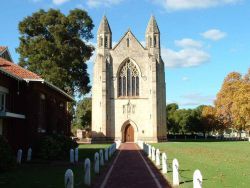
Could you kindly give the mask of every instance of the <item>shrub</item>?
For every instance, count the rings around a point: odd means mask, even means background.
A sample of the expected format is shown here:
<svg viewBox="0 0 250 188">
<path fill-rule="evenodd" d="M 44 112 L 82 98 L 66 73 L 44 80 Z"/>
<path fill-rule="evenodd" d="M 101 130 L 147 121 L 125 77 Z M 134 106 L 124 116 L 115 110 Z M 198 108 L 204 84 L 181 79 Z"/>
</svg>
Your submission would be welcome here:
<svg viewBox="0 0 250 188">
<path fill-rule="evenodd" d="M 14 165 L 14 158 L 12 154 L 10 145 L 9 144 L 6 139 L 2 136 L 0 136 L 0 170 L 3 171 L 1 170 L 6 170 L 10 168 Z"/>
<path fill-rule="evenodd" d="M 38 155 L 41 159 L 50 160 L 58 160 L 67 159 L 69 154 L 69 150 L 72 148 L 76 148 L 78 145 L 75 141 L 68 137 L 61 135 L 49 135 L 51 136 L 46 136 L 40 140 L 40 142 L 38 148 Z"/>
</svg>

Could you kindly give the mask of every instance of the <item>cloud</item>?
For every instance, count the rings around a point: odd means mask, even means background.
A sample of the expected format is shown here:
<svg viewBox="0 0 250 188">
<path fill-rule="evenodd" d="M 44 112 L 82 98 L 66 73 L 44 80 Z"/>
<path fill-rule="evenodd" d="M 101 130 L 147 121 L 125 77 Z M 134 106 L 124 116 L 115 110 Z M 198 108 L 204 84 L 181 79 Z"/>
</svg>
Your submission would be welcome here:
<svg viewBox="0 0 250 188">
<path fill-rule="evenodd" d="M 65 3 L 71 0 L 52 0 L 53 3 L 57 5 L 60 5 Z"/>
<path fill-rule="evenodd" d="M 177 103 L 180 105 L 183 106 L 191 106 L 208 105 L 212 105 L 215 99 L 215 96 L 209 95 L 204 95 L 200 93 L 191 93 L 184 95 L 180 96 L 182 99 L 182 101 Z"/>
<path fill-rule="evenodd" d="M 198 9 L 204 9 L 219 6 L 225 5 L 234 4 L 241 2 L 243 0 L 153 0 L 158 4 L 159 4 L 164 7 L 165 7 L 166 10 L 171 11 L 185 10 Z"/>
<path fill-rule="evenodd" d="M 201 42 L 199 41 L 194 40 L 189 38 L 183 38 L 185 39 L 177 40 L 175 41 L 175 45 L 179 47 L 186 48 L 201 48 L 203 46 Z"/>
<path fill-rule="evenodd" d="M 200 34 L 205 38 L 208 39 L 215 41 L 217 41 L 225 37 L 226 37 L 227 34 L 226 33 L 221 31 L 217 29 L 211 29 L 207 31 Z"/>
<path fill-rule="evenodd" d="M 182 77 L 182 81 L 188 81 L 190 79 L 188 77 L 184 76 Z"/>
<path fill-rule="evenodd" d="M 198 66 L 209 61 L 210 59 L 210 55 L 206 52 L 201 49 L 189 48 L 184 48 L 178 51 L 166 48 L 162 48 L 161 52 L 162 58 L 165 63 L 165 66 L 168 67 L 191 67 Z"/>
<path fill-rule="evenodd" d="M 123 1 L 124 0 L 87 0 L 87 2 L 86 2 L 88 6 L 92 8 L 96 8 L 102 6 L 109 7 L 113 5 L 116 5 Z"/>
</svg>

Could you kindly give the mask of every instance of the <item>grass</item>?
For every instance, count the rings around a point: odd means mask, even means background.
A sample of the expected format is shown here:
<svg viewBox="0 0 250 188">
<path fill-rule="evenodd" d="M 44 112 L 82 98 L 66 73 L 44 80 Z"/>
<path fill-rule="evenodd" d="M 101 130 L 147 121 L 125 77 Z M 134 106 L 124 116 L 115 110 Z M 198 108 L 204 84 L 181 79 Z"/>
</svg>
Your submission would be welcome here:
<svg viewBox="0 0 250 188">
<path fill-rule="evenodd" d="M 192 179 L 194 171 L 198 168 L 201 172 L 203 177 L 203 187 L 217 187 L 215 188 L 224 187 L 241 187 L 239 188 L 249 187 L 250 183 L 250 142 L 168 142 L 164 143 L 153 144 L 154 147 L 159 149 L 162 152 L 166 152 L 168 159 L 168 170 L 170 170 L 166 176 L 168 180 L 172 183 L 172 162 L 174 158 L 178 159 L 179 165 L 180 180 L 181 182 L 180 187 L 186 188 L 193 187 Z"/>
<path fill-rule="evenodd" d="M 64 176 L 65 172 L 68 168 L 72 169 L 74 174 L 75 188 L 84 187 L 83 180 L 84 165 L 83 164 L 84 160 L 88 157 L 91 161 L 92 171 L 91 175 L 93 179 L 95 176 L 93 172 L 93 167 L 94 153 L 98 151 L 102 148 L 107 148 L 111 144 L 87 144 L 85 145 L 79 145 L 79 164 L 72 165 L 67 161 L 60 162 L 48 164 L 49 163 L 36 163 L 34 162 L 29 164 L 27 163 L 22 164 L 13 169 L 9 171 L 4 173 L 0 173 L 0 187 L 13 188 L 55 188 L 64 187 Z"/>
</svg>

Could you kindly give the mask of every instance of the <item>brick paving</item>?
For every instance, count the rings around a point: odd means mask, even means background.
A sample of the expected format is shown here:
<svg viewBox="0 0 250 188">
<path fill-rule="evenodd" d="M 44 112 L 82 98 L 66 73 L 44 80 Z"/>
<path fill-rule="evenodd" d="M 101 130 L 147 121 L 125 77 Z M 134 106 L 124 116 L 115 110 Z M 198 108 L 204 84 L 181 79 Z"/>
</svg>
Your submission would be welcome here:
<svg viewBox="0 0 250 188">
<path fill-rule="evenodd" d="M 117 155 L 118 155 L 118 158 L 114 160 L 112 165 L 106 170 L 108 171 L 103 173 L 100 178 L 99 183 L 95 184 L 94 187 L 117 188 L 148 188 L 171 187 L 164 177 L 148 158 L 147 158 L 135 143 L 123 143 L 121 145 Z M 152 169 L 150 174 L 150 172 L 148 168 Z M 110 168 L 112 169 L 110 174 Z"/>
</svg>

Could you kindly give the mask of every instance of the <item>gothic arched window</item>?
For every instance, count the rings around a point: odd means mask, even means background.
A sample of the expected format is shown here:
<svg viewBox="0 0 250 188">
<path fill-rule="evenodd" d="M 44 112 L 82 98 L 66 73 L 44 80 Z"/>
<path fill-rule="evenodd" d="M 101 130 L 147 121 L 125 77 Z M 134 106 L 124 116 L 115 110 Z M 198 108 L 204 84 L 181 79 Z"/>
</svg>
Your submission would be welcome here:
<svg viewBox="0 0 250 188">
<path fill-rule="evenodd" d="M 129 60 L 127 60 L 123 65 L 120 70 L 118 77 L 118 96 L 123 97 L 135 96 L 139 96 L 139 72 L 137 68 L 134 63 Z"/>
</svg>

